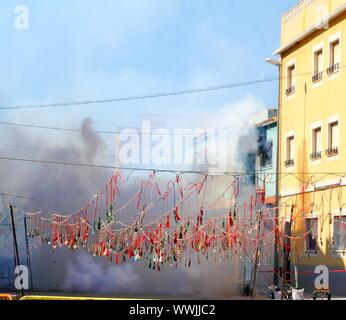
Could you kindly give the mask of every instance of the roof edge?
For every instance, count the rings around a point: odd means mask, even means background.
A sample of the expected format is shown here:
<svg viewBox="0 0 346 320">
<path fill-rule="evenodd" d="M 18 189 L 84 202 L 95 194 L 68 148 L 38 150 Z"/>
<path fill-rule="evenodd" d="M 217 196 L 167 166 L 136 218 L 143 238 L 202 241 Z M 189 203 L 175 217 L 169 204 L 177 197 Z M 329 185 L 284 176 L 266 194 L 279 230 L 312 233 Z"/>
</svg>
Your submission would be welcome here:
<svg viewBox="0 0 346 320">
<path fill-rule="evenodd" d="M 276 50 L 273 54 L 274 56 L 279 55 L 286 51 L 292 47 L 298 42 L 302 40 L 317 30 L 321 29 L 324 25 L 334 19 L 338 16 L 346 11 L 346 4 L 344 4 L 341 6 L 333 12 L 327 17 L 325 18 L 319 23 L 309 28 L 302 33 L 297 36 L 292 40 L 284 46 Z"/>
<path fill-rule="evenodd" d="M 278 116 L 273 116 L 275 117 L 270 118 L 255 124 L 255 128 L 256 126 L 257 128 L 267 126 L 271 124 L 277 123 L 278 119 Z"/>
</svg>

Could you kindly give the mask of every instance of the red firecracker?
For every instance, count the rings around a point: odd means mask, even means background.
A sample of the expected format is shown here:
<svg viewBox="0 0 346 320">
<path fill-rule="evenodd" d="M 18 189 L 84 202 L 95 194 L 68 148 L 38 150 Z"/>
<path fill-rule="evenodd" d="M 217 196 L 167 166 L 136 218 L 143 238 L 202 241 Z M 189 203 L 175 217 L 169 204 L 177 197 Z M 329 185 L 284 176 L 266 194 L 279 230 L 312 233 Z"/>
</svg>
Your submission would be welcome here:
<svg viewBox="0 0 346 320">
<path fill-rule="evenodd" d="M 199 215 L 199 224 L 202 225 L 203 225 L 203 216 L 204 210 L 203 212 L 203 207 L 201 207 Z"/>
<path fill-rule="evenodd" d="M 87 239 L 87 234 L 88 236 L 87 231 L 87 224 L 85 221 L 84 225 L 83 236 L 83 241 L 86 241 Z"/>
<path fill-rule="evenodd" d="M 178 207 L 177 205 L 174 211 L 174 214 L 176 223 L 178 223 L 181 219 L 179 213 Z"/>
<path fill-rule="evenodd" d="M 151 244 L 154 244 L 155 243 L 153 237 L 152 232 L 151 234 L 150 232 L 149 237 Z"/>
<path fill-rule="evenodd" d="M 166 228 L 169 229 L 170 227 L 170 216 L 171 215 L 167 214 L 166 221 Z"/>
<path fill-rule="evenodd" d="M 233 227 L 234 224 L 232 216 L 232 212 L 230 212 L 229 217 L 229 226 L 232 227 Z"/>
<path fill-rule="evenodd" d="M 178 236 L 176 232 L 174 234 L 174 244 L 177 244 L 178 240 Z"/>
<path fill-rule="evenodd" d="M 140 235 L 138 233 L 138 235 L 135 242 L 135 248 L 139 248 L 140 247 L 141 239 Z"/>
</svg>

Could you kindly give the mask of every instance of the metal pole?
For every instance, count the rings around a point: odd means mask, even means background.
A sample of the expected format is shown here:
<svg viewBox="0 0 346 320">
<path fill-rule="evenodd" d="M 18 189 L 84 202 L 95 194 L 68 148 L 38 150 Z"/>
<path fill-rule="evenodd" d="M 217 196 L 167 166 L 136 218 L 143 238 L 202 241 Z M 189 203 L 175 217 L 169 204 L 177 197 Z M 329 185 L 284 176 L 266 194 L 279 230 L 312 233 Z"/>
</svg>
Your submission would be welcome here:
<svg viewBox="0 0 346 320">
<path fill-rule="evenodd" d="M 279 82 L 278 87 L 279 85 L 278 104 L 278 109 L 277 132 L 277 142 L 276 177 L 276 200 L 275 204 L 276 208 L 275 213 L 275 223 L 278 224 L 279 210 L 280 202 L 279 195 L 280 191 L 279 184 L 280 178 L 279 180 L 280 164 L 281 166 L 280 159 L 280 152 L 281 152 L 280 148 L 281 140 L 280 142 L 281 136 L 280 132 L 281 126 L 281 89 L 282 87 L 281 82 L 282 68 L 281 64 L 278 66 L 279 70 Z M 278 268 L 279 270 L 279 258 L 277 240 L 279 239 L 275 239 L 274 244 L 274 285 L 279 286 Z"/>
<path fill-rule="evenodd" d="M 254 268 L 253 281 L 251 291 L 251 296 L 253 300 L 255 296 L 255 290 L 257 274 L 257 271 L 260 260 L 261 249 L 261 245 L 260 236 L 262 219 L 263 215 L 261 210 L 259 213 L 258 229 L 257 238 L 258 244 L 257 242 L 256 255 Z"/>
<path fill-rule="evenodd" d="M 18 248 L 16 233 L 15 225 L 14 220 L 13 207 L 11 204 L 10 206 L 11 221 L 12 227 L 13 237 L 13 241 L 15 252 L 15 262 L 17 268 L 20 264 Z M 24 295 L 24 289 L 22 287 L 21 291 L 23 297 Z"/>
<path fill-rule="evenodd" d="M 280 199 L 279 195 L 280 191 L 280 181 L 279 176 L 281 161 L 281 157 L 280 153 L 281 151 L 280 147 L 281 143 L 281 111 L 282 89 L 283 87 L 281 82 L 282 78 L 282 62 L 281 55 L 279 61 L 276 61 L 270 58 L 265 59 L 267 62 L 279 68 L 278 94 L 278 113 L 277 118 L 278 116 L 277 125 L 277 146 L 276 151 L 277 149 L 276 166 L 276 199 L 275 204 L 276 208 L 275 213 L 275 223 L 278 224 L 279 213 Z M 279 279 L 278 275 L 279 265 L 279 258 L 277 241 L 280 240 L 275 237 L 274 248 L 274 275 L 273 277 L 274 283 L 277 287 L 279 284 Z"/>
<path fill-rule="evenodd" d="M 288 222 L 286 221 L 284 226 L 283 239 L 283 271 L 282 292 L 282 300 L 285 296 L 287 298 L 287 284 L 288 282 L 290 286 L 291 284 L 291 263 L 290 259 L 291 249 L 291 239 L 290 239 L 292 232 L 292 219 L 294 207 L 292 204 L 291 210 L 290 221 Z"/>
<path fill-rule="evenodd" d="M 296 264 L 294 264 L 295 276 L 295 285 L 296 289 L 299 289 L 299 283 L 298 272 L 298 268 Z"/>
<path fill-rule="evenodd" d="M 33 284 L 32 273 L 31 262 L 30 251 L 28 238 L 27 225 L 27 221 L 25 216 L 24 218 L 25 236 L 26 245 L 26 249 L 27 261 L 30 277 L 29 279 L 30 281 L 30 292 L 34 291 L 33 290 Z"/>
</svg>

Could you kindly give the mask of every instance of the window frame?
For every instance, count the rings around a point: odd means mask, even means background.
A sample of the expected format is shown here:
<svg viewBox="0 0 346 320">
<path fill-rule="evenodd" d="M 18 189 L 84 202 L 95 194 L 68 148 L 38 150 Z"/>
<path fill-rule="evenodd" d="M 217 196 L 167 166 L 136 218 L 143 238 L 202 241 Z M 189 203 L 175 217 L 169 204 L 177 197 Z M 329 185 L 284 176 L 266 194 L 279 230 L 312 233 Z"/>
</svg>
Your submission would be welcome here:
<svg viewBox="0 0 346 320">
<path fill-rule="evenodd" d="M 325 54 L 324 47 L 324 43 L 320 42 L 312 48 L 312 81 L 313 87 L 319 86 L 323 82 L 324 64 L 324 52 Z M 321 71 L 319 68 L 318 62 L 316 59 L 317 53 L 321 53 Z"/>
<path fill-rule="evenodd" d="M 305 234 L 308 230 L 307 229 L 307 221 L 310 220 L 316 220 L 317 225 L 316 226 L 316 250 L 308 249 L 307 243 L 308 239 L 308 235 L 306 238 L 304 242 L 304 250 L 305 254 L 311 256 L 318 255 L 318 251 L 319 245 L 318 247 L 319 235 L 319 219 L 318 214 L 314 212 L 309 214 L 305 217 L 305 222 L 304 226 L 305 230 Z M 311 230 L 311 227 L 310 228 Z"/>
<path fill-rule="evenodd" d="M 341 139 L 340 124 L 339 115 L 335 115 L 327 119 L 327 125 L 326 144 L 326 154 L 328 159 L 338 159 L 339 157 L 340 149 L 339 151 L 340 145 L 340 137 Z M 333 152 L 332 149 L 334 148 L 333 145 L 333 131 L 331 126 L 337 122 L 338 124 L 338 141 L 337 146 L 334 147 L 337 148 L 337 152 Z"/>
<path fill-rule="evenodd" d="M 296 151 L 295 144 L 295 132 L 293 131 L 289 132 L 288 132 L 285 137 L 285 153 L 286 151 L 285 160 L 285 166 L 286 168 L 290 168 L 295 166 Z M 293 139 L 293 151 L 289 142 L 292 141 Z M 292 159 L 287 159 L 290 158 Z"/>
<path fill-rule="evenodd" d="M 268 157 L 266 160 L 266 168 L 271 168 L 273 165 L 273 153 L 274 143 L 273 139 L 267 139 L 266 144 L 267 145 L 271 145 L 270 153 L 271 155 L 270 159 L 270 163 L 268 163 Z"/>
<path fill-rule="evenodd" d="M 322 159 L 323 147 L 323 137 L 322 139 L 323 133 L 322 122 L 318 122 L 318 123 L 313 124 L 311 128 L 311 153 L 310 157 L 311 161 L 318 161 Z M 318 145 L 317 141 L 316 136 L 317 131 L 320 131 L 320 150 L 317 150 L 317 145 Z"/>
<path fill-rule="evenodd" d="M 296 79 L 297 68 L 296 59 L 292 59 L 286 63 L 286 88 L 285 92 L 286 94 L 286 98 L 290 98 L 294 97 L 296 92 L 297 78 Z M 292 76 L 292 70 L 294 70 L 294 76 Z"/>
<path fill-rule="evenodd" d="M 332 251 L 333 255 L 335 255 L 345 257 L 346 255 L 346 234 L 345 237 L 345 242 L 344 249 L 336 249 L 335 246 L 335 221 L 336 219 L 341 217 L 345 219 L 346 219 L 346 212 L 343 210 L 339 210 L 341 211 L 335 212 L 333 214 L 332 233 Z M 346 226 L 345 229 L 346 231 Z"/>
<path fill-rule="evenodd" d="M 332 79 L 339 75 L 341 72 L 341 67 L 342 49 L 341 32 L 338 32 L 328 38 L 328 66 L 327 71 L 328 79 Z M 339 62 L 335 64 L 335 56 L 334 47 L 336 42 L 340 43 L 339 44 L 339 56 L 338 58 Z M 338 67 L 336 66 L 338 63 Z"/>
<path fill-rule="evenodd" d="M 319 65 L 323 63 L 323 48 L 320 48 L 320 49 L 314 52 L 314 74 L 319 73 L 323 71 L 323 68 Z"/>
</svg>

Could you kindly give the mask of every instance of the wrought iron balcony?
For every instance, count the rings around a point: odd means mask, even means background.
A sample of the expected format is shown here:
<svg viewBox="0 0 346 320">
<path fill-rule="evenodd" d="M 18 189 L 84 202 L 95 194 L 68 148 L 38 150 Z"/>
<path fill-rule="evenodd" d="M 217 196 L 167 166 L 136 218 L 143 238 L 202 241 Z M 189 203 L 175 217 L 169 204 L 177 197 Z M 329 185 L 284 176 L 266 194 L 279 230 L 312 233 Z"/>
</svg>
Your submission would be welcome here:
<svg viewBox="0 0 346 320">
<path fill-rule="evenodd" d="M 316 152 L 314 152 L 310 154 L 310 158 L 312 161 L 321 159 L 322 157 L 322 152 L 320 151 Z"/>
<path fill-rule="evenodd" d="M 337 63 L 331 66 L 327 69 L 327 74 L 330 75 L 331 75 L 339 71 L 340 69 L 340 63 Z"/>
<path fill-rule="evenodd" d="M 285 165 L 286 167 L 290 167 L 294 166 L 295 163 L 294 159 L 290 159 L 285 161 Z"/>
<path fill-rule="evenodd" d="M 326 154 L 328 157 L 332 157 L 337 155 L 339 154 L 339 150 L 338 147 L 334 147 L 326 149 Z"/>
<path fill-rule="evenodd" d="M 286 94 L 287 96 L 291 95 L 295 93 L 295 86 L 292 86 L 286 89 Z"/>
<path fill-rule="evenodd" d="M 314 83 L 322 80 L 323 76 L 323 73 L 322 72 L 319 72 L 315 73 L 312 77 L 312 82 Z"/>
</svg>

